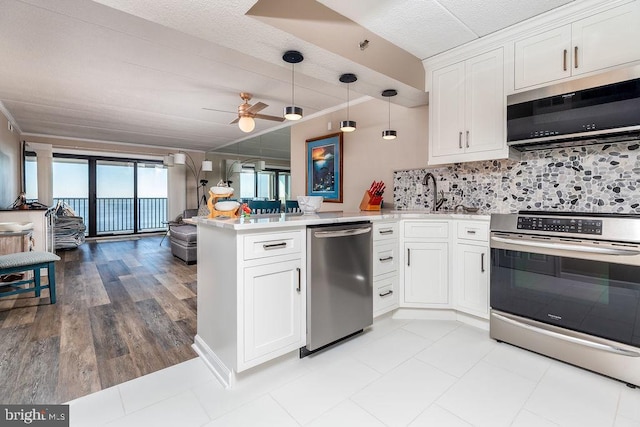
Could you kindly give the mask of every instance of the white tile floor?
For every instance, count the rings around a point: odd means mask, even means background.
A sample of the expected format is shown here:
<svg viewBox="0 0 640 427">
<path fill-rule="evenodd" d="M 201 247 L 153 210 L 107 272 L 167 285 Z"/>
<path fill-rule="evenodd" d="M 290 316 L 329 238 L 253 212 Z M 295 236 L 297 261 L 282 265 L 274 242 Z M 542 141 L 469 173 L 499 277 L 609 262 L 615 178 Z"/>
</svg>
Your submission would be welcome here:
<svg viewBox="0 0 640 427">
<path fill-rule="evenodd" d="M 548 426 L 605 427 L 640 426 L 640 389 L 634 390 L 621 383 L 490 339 L 486 331 L 453 321 L 415 320 L 396 320 L 388 317 L 379 320 L 362 335 L 324 352 L 301 360 L 291 356 L 245 379 L 233 390 L 224 390 L 199 358 L 195 359 L 70 402 L 71 427 L 120 426 L 278 426 L 344 427 L 407 426 L 489 426 L 544 427 Z"/>
</svg>

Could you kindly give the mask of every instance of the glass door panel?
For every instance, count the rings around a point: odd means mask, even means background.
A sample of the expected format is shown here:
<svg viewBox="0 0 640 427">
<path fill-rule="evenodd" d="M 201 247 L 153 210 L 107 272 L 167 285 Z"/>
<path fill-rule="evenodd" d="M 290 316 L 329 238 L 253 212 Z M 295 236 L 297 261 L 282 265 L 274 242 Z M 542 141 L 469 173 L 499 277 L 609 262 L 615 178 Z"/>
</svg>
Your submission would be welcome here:
<svg viewBox="0 0 640 427">
<path fill-rule="evenodd" d="M 96 160 L 96 234 L 133 233 L 137 208 L 134 204 L 135 182 L 134 177 L 135 171 L 134 162 L 120 161 Z"/>
<path fill-rule="evenodd" d="M 88 179 L 89 171 L 89 160 L 82 159 L 54 157 L 52 165 L 52 176 L 53 198 L 54 205 L 61 201 L 72 208 L 77 216 L 82 217 L 87 231 L 91 221 L 89 213 L 89 183 Z"/>
<path fill-rule="evenodd" d="M 159 164 L 147 163 L 138 162 L 137 167 L 137 177 L 138 231 L 142 232 L 166 229 L 167 213 L 167 180 L 168 176 L 166 167 Z"/>
</svg>

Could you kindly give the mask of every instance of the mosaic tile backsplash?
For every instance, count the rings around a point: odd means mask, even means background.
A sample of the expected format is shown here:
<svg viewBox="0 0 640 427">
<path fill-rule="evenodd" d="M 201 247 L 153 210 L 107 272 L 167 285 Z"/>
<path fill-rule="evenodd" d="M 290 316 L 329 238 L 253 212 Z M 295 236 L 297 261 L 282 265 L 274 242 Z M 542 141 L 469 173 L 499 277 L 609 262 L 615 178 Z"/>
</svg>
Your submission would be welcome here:
<svg viewBox="0 0 640 427">
<path fill-rule="evenodd" d="M 524 210 L 635 213 L 640 213 L 640 141 L 629 142 L 543 150 L 523 153 L 520 161 L 501 160 L 452 164 L 441 167 L 400 171 L 394 172 L 394 204 L 396 209 L 430 209 L 433 201 L 433 186 L 431 182 L 427 185 L 422 184 L 425 173 L 432 172 L 438 182 L 438 192 L 447 199 L 439 210 L 453 209 L 459 205 L 479 208 L 481 213 L 506 213 Z"/>
</svg>

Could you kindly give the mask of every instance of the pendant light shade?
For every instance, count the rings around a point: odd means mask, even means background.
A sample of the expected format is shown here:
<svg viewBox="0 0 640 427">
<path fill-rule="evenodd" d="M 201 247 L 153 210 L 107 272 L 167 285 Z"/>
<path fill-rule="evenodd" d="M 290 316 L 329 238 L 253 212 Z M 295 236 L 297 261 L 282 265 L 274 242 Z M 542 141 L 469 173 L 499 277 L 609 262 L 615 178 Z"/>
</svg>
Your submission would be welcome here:
<svg viewBox="0 0 640 427">
<path fill-rule="evenodd" d="M 254 130 L 255 126 L 255 122 L 253 118 L 248 116 L 244 116 L 239 118 L 238 125 L 241 131 L 248 133 Z"/>
<path fill-rule="evenodd" d="M 294 99 L 294 90 L 295 86 L 294 81 L 294 68 L 296 63 L 300 63 L 304 59 L 302 54 L 300 52 L 291 50 L 284 53 L 283 58 L 284 61 L 292 65 L 292 77 L 291 82 L 292 86 L 291 91 L 291 105 L 284 108 L 284 118 L 288 120 L 298 120 L 302 118 L 303 114 L 303 108 L 295 106 Z"/>
<path fill-rule="evenodd" d="M 165 155 L 163 159 L 163 164 L 166 166 L 170 167 L 174 166 L 174 155 L 170 154 L 169 155 Z"/>
<path fill-rule="evenodd" d="M 382 92 L 382 96 L 387 97 L 388 101 L 388 107 L 389 121 L 388 128 L 382 132 L 382 138 L 386 140 L 391 140 L 396 139 L 397 135 L 396 131 L 391 129 L 390 122 L 390 98 L 397 95 L 397 91 L 393 89 L 387 89 Z"/>
<path fill-rule="evenodd" d="M 351 132 L 356 130 L 356 122 L 349 119 L 349 85 L 357 80 L 355 74 L 348 73 L 340 75 L 339 81 L 347 84 L 347 119 L 340 122 L 340 130 L 344 132 Z"/>
</svg>

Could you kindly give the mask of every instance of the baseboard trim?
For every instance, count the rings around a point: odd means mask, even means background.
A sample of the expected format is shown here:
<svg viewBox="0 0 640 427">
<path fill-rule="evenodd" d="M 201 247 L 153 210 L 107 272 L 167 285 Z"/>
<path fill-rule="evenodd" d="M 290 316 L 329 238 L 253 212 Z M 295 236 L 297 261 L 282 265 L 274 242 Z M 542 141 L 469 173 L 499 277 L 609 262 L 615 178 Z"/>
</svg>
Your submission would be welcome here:
<svg viewBox="0 0 640 427">
<path fill-rule="evenodd" d="M 226 388 L 232 388 L 235 383 L 235 373 L 227 367 L 215 353 L 202 339 L 199 335 L 196 335 L 192 347 L 194 350 L 201 358 L 205 364 L 213 373 L 221 384 Z"/>
</svg>

